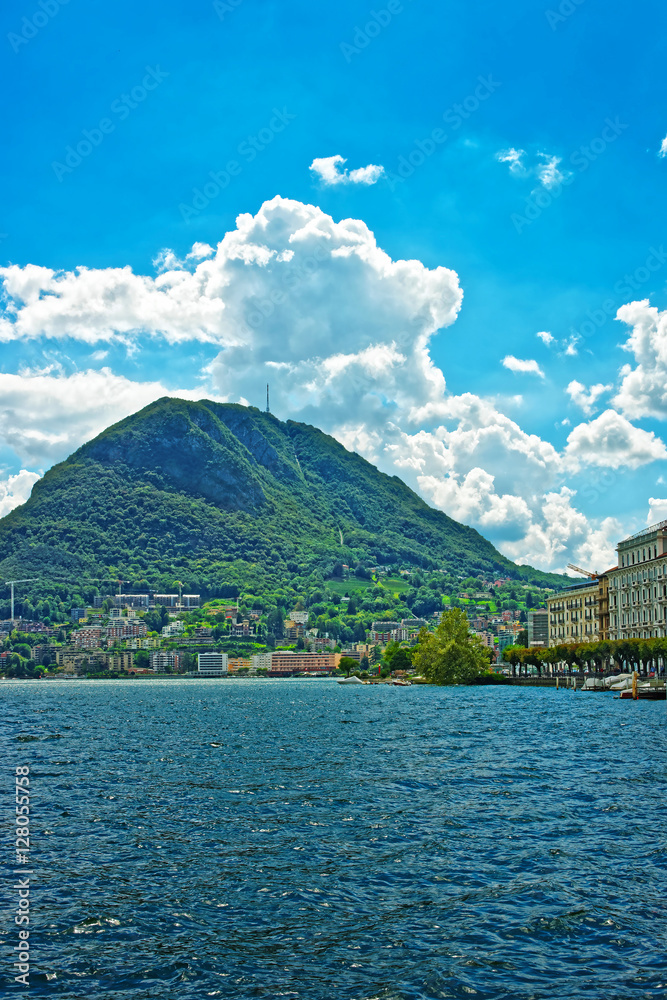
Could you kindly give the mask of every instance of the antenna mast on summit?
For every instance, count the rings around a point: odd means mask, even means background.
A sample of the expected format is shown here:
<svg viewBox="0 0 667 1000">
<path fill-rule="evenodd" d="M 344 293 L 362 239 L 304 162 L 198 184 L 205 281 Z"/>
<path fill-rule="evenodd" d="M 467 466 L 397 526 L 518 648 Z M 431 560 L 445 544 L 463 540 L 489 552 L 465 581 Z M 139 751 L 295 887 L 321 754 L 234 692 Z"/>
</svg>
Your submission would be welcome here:
<svg viewBox="0 0 667 1000">
<path fill-rule="evenodd" d="M 270 413 L 269 394 L 269 385 L 267 382 L 267 394 L 266 413 Z"/>
</svg>

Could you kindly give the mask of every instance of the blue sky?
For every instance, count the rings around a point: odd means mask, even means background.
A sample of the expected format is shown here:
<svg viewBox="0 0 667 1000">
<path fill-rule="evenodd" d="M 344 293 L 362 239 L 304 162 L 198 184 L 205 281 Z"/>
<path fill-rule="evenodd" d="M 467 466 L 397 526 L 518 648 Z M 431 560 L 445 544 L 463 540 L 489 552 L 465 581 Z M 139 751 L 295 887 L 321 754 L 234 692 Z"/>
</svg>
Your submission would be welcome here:
<svg viewBox="0 0 667 1000">
<path fill-rule="evenodd" d="M 659 155 L 667 124 L 660 84 L 665 55 L 662 9 L 651 0 L 636 10 L 601 0 L 458 4 L 405 0 L 317 5 L 295 0 L 89 4 L 34 0 L 3 9 L 0 37 L 8 151 L 1 163 L 0 266 L 5 267 L 4 323 L 0 332 L 0 512 L 23 500 L 36 476 L 107 424 L 165 392 L 244 400 L 259 405 L 269 376 L 277 416 L 311 420 L 412 485 L 430 502 L 478 528 L 513 558 L 560 570 L 571 558 L 601 568 L 623 535 L 667 514 L 664 384 L 667 268 L 664 189 L 667 158 Z M 317 272 L 286 294 L 284 252 L 304 219 L 299 205 L 316 206 L 315 228 L 359 219 L 366 228 L 348 263 L 317 257 Z M 125 287 L 120 267 L 154 282 L 158 272 L 199 277 L 211 264 L 220 286 L 202 306 L 200 279 L 172 294 L 167 315 L 153 319 L 152 285 Z M 334 155 L 346 159 L 340 169 L 379 168 L 374 183 L 328 183 L 309 166 Z M 242 237 L 241 268 L 217 247 L 243 214 L 257 219 Z M 278 287 L 288 298 L 258 324 L 246 323 L 250 304 L 269 300 Z M 350 229 L 322 234 L 322 246 L 350 246 Z M 415 261 L 410 273 L 387 269 L 372 247 L 379 247 L 391 262 Z M 256 258 L 263 231 L 274 255 L 270 262 Z M 278 211 L 260 214 L 276 195 L 285 200 Z M 188 257 L 195 243 L 210 247 Z"/>
</svg>

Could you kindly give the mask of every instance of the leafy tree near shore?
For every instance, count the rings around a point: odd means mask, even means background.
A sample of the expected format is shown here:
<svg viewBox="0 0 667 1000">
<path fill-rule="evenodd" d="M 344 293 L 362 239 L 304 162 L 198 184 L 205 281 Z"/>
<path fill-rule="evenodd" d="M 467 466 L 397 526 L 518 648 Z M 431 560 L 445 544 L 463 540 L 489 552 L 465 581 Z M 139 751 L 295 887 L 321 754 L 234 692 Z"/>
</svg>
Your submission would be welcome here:
<svg viewBox="0 0 667 1000">
<path fill-rule="evenodd" d="M 464 684 L 473 682 L 484 670 L 488 669 L 489 661 L 483 644 L 478 637 L 470 635 L 468 621 L 464 612 L 459 609 L 454 609 L 443 614 L 435 632 L 429 633 L 426 629 L 422 629 L 419 636 L 419 642 L 413 655 L 412 662 L 417 671 L 431 683 L 441 685 Z"/>
<path fill-rule="evenodd" d="M 339 669 L 345 672 L 346 676 L 349 677 L 351 672 L 359 670 L 360 665 L 353 657 L 342 657 L 339 663 Z"/>
</svg>

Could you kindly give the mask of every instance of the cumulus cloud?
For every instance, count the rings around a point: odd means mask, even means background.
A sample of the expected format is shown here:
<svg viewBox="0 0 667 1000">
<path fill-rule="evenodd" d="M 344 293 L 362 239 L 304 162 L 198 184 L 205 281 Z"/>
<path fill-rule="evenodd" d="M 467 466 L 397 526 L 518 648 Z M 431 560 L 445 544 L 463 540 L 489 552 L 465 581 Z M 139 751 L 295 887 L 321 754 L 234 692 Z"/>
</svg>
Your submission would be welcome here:
<svg viewBox="0 0 667 1000">
<path fill-rule="evenodd" d="M 612 468 L 626 468 L 635 469 L 652 461 L 667 458 L 667 449 L 663 441 L 652 432 L 645 431 L 633 425 L 623 416 L 614 410 L 608 409 L 595 419 L 587 423 L 583 423 L 574 428 L 568 437 L 565 455 L 575 468 L 582 464 Z"/>
<path fill-rule="evenodd" d="M 186 390 L 171 391 L 158 382 L 135 382 L 103 368 L 99 371 L 81 371 L 69 376 L 56 375 L 50 370 L 33 372 L 25 371 L 18 375 L 0 373 L 0 443 L 11 449 L 22 462 L 43 468 L 63 459 L 82 444 L 115 422 L 135 412 L 156 399 L 169 395 L 193 399 L 208 397 L 211 392 Z M 12 487 L 12 493 L 16 495 L 18 487 Z"/>
<path fill-rule="evenodd" d="M 527 171 L 523 164 L 522 159 L 525 155 L 525 151 L 521 149 L 511 148 L 500 151 L 496 154 L 496 159 L 500 162 L 505 162 L 509 164 L 509 168 L 511 173 L 517 176 L 527 176 Z"/>
<path fill-rule="evenodd" d="M 503 403 L 468 393 L 449 395 L 443 371 L 432 361 L 431 342 L 456 320 L 463 298 L 457 274 L 446 267 L 428 268 L 419 260 L 394 260 L 377 245 L 374 235 L 361 220 L 335 221 L 315 206 L 276 197 L 253 214 L 243 214 L 215 248 L 197 244 L 181 261 L 163 254 L 158 276 L 139 276 L 127 268 L 57 272 L 35 266 L 4 268 L 5 314 L 0 323 L 0 338 L 73 337 L 92 343 L 118 338 L 142 346 L 149 335 L 174 343 L 202 339 L 220 348 L 205 374 L 218 399 L 257 400 L 269 381 L 273 408 L 279 416 L 314 423 L 391 474 L 398 474 L 430 502 L 479 529 L 510 557 L 548 569 L 563 569 L 569 560 L 589 563 L 595 553 L 606 553 L 617 532 L 612 522 L 591 523 L 576 507 L 576 494 L 565 485 L 570 472 L 587 464 L 618 465 L 622 457 L 638 464 L 665 456 L 663 442 L 630 424 L 586 424 L 573 430 L 565 455 L 537 435 L 529 434 L 503 412 Z M 212 395 L 210 389 L 171 393 L 158 382 L 134 383 L 106 369 L 68 376 L 56 370 L 0 376 L 0 441 L 13 449 L 24 465 L 41 468 L 65 456 L 104 427 L 165 394 L 198 398 Z M 537 362 L 507 357 L 509 369 L 544 377 Z"/>
<path fill-rule="evenodd" d="M 663 158 L 667 156 L 667 136 L 662 141 L 660 149 L 658 153 L 659 157 Z"/>
<path fill-rule="evenodd" d="M 16 507 L 25 502 L 29 497 L 34 484 L 40 477 L 37 473 L 22 469 L 18 474 L 10 476 L 5 480 L 0 482 L 0 517 L 3 517 Z"/>
<path fill-rule="evenodd" d="M 546 377 L 545 376 L 537 361 L 532 359 L 520 359 L 508 354 L 503 360 L 502 363 L 504 367 L 516 373 L 535 374 L 542 378 Z"/>
<path fill-rule="evenodd" d="M 535 335 L 540 339 L 541 339 L 546 346 L 550 346 L 554 343 L 555 339 L 551 333 L 547 331 L 541 331 Z"/>
<path fill-rule="evenodd" d="M 599 383 L 588 388 L 577 380 L 572 380 L 566 388 L 566 391 L 575 405 L 582 409 L 584 413 L 588 416 L 592 415 L 597 409 L 597 402 L 599 398 L 607 392 L 611 391 L 612 386 Z"/>
<path fill-rule="evenodd" d="M 372 164 L 352 170 L 341 169 L 348 160 L 339 154 L 331 157 L 314 159 L 310 167 L 311 172 L 316 175 L 321 182 L 327 186 L 332 186 L 344 184 L 352 184 L 373 185 L 384 175 L 384 167 Z"/>
<path fill-rule="evenodd" d="M 649 299 L 625 304 L 617 311 L 617 319 L 631 327 L 631 332 L 621 348 L 634 356 L 635 365 L 628 364 L 622 367 L 620 388 L 613 402 L 630 420 L 650 416 L 667 419 L 667 310 L 661 312 L 650 304 Z"/>
<path fill-rule="evenodd" d="M 310 355 L 328 354 L 332 343 L 343 349 L 373 343 L 378 339 L 408 341 L 431 334 L 454 321 L 463 298 L 456 273 L 444 267 L 429 269 L 418 261 L 393 261 L 378 245 L 365 223 L 351 218 L 338 223 L 314 206 L 277 197 L 263 205 L 256 216 L 240 215 L 235 229 L 224 236 L 214 256 L 198 263 L 192 271 L 179 267 L 151 277 L 134 274 L 130 268 L 86 269 L 59 273 L 35 265 L 0 267 L 5 296 L 5 314 L 0 323 L 0 340 L 69 337 L 91 343 L 104 340 L 136 338 L 140 334 L 161 335 L 171 343 L 199 340 L 244 350 L 274 342 L 276 331 L 287 336 L 290 349 L 274 343 L 275 360 L 301 352 L 307 346 Z"/>
<path fill-rule="evenodd" d="M 651 497 L 649 500 L 649 510 L 647 518 L 647 525 L 652 525 L 667 519 L 667 498 L 655 498 Z"/>
</svg>

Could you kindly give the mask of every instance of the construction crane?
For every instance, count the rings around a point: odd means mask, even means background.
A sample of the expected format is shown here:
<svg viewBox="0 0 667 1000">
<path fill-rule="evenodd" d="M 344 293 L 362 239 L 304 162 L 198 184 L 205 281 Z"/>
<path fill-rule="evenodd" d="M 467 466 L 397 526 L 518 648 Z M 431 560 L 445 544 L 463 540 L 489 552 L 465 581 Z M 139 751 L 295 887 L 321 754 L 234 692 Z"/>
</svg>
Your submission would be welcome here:
<svg viewBox="0 0 667 1000">
<path fill-rule="evenodd" d="M 11 587 L 11 620 L 13 625 L 15 620 L 14 611 L 14 588 L 16 584 L 27 582 L 35 582 L 38 578 L 26 578 L 28 579 L 5 581 L 3 585 L 7 585 Z"/>
<path fill-rule="evenodd" d="M 568 564 L 567 568 L 590 578 L 591 579 L 599 579 L 599 573 L 594 573 L 583 569 L 573 564 Z"/>
</svg>

